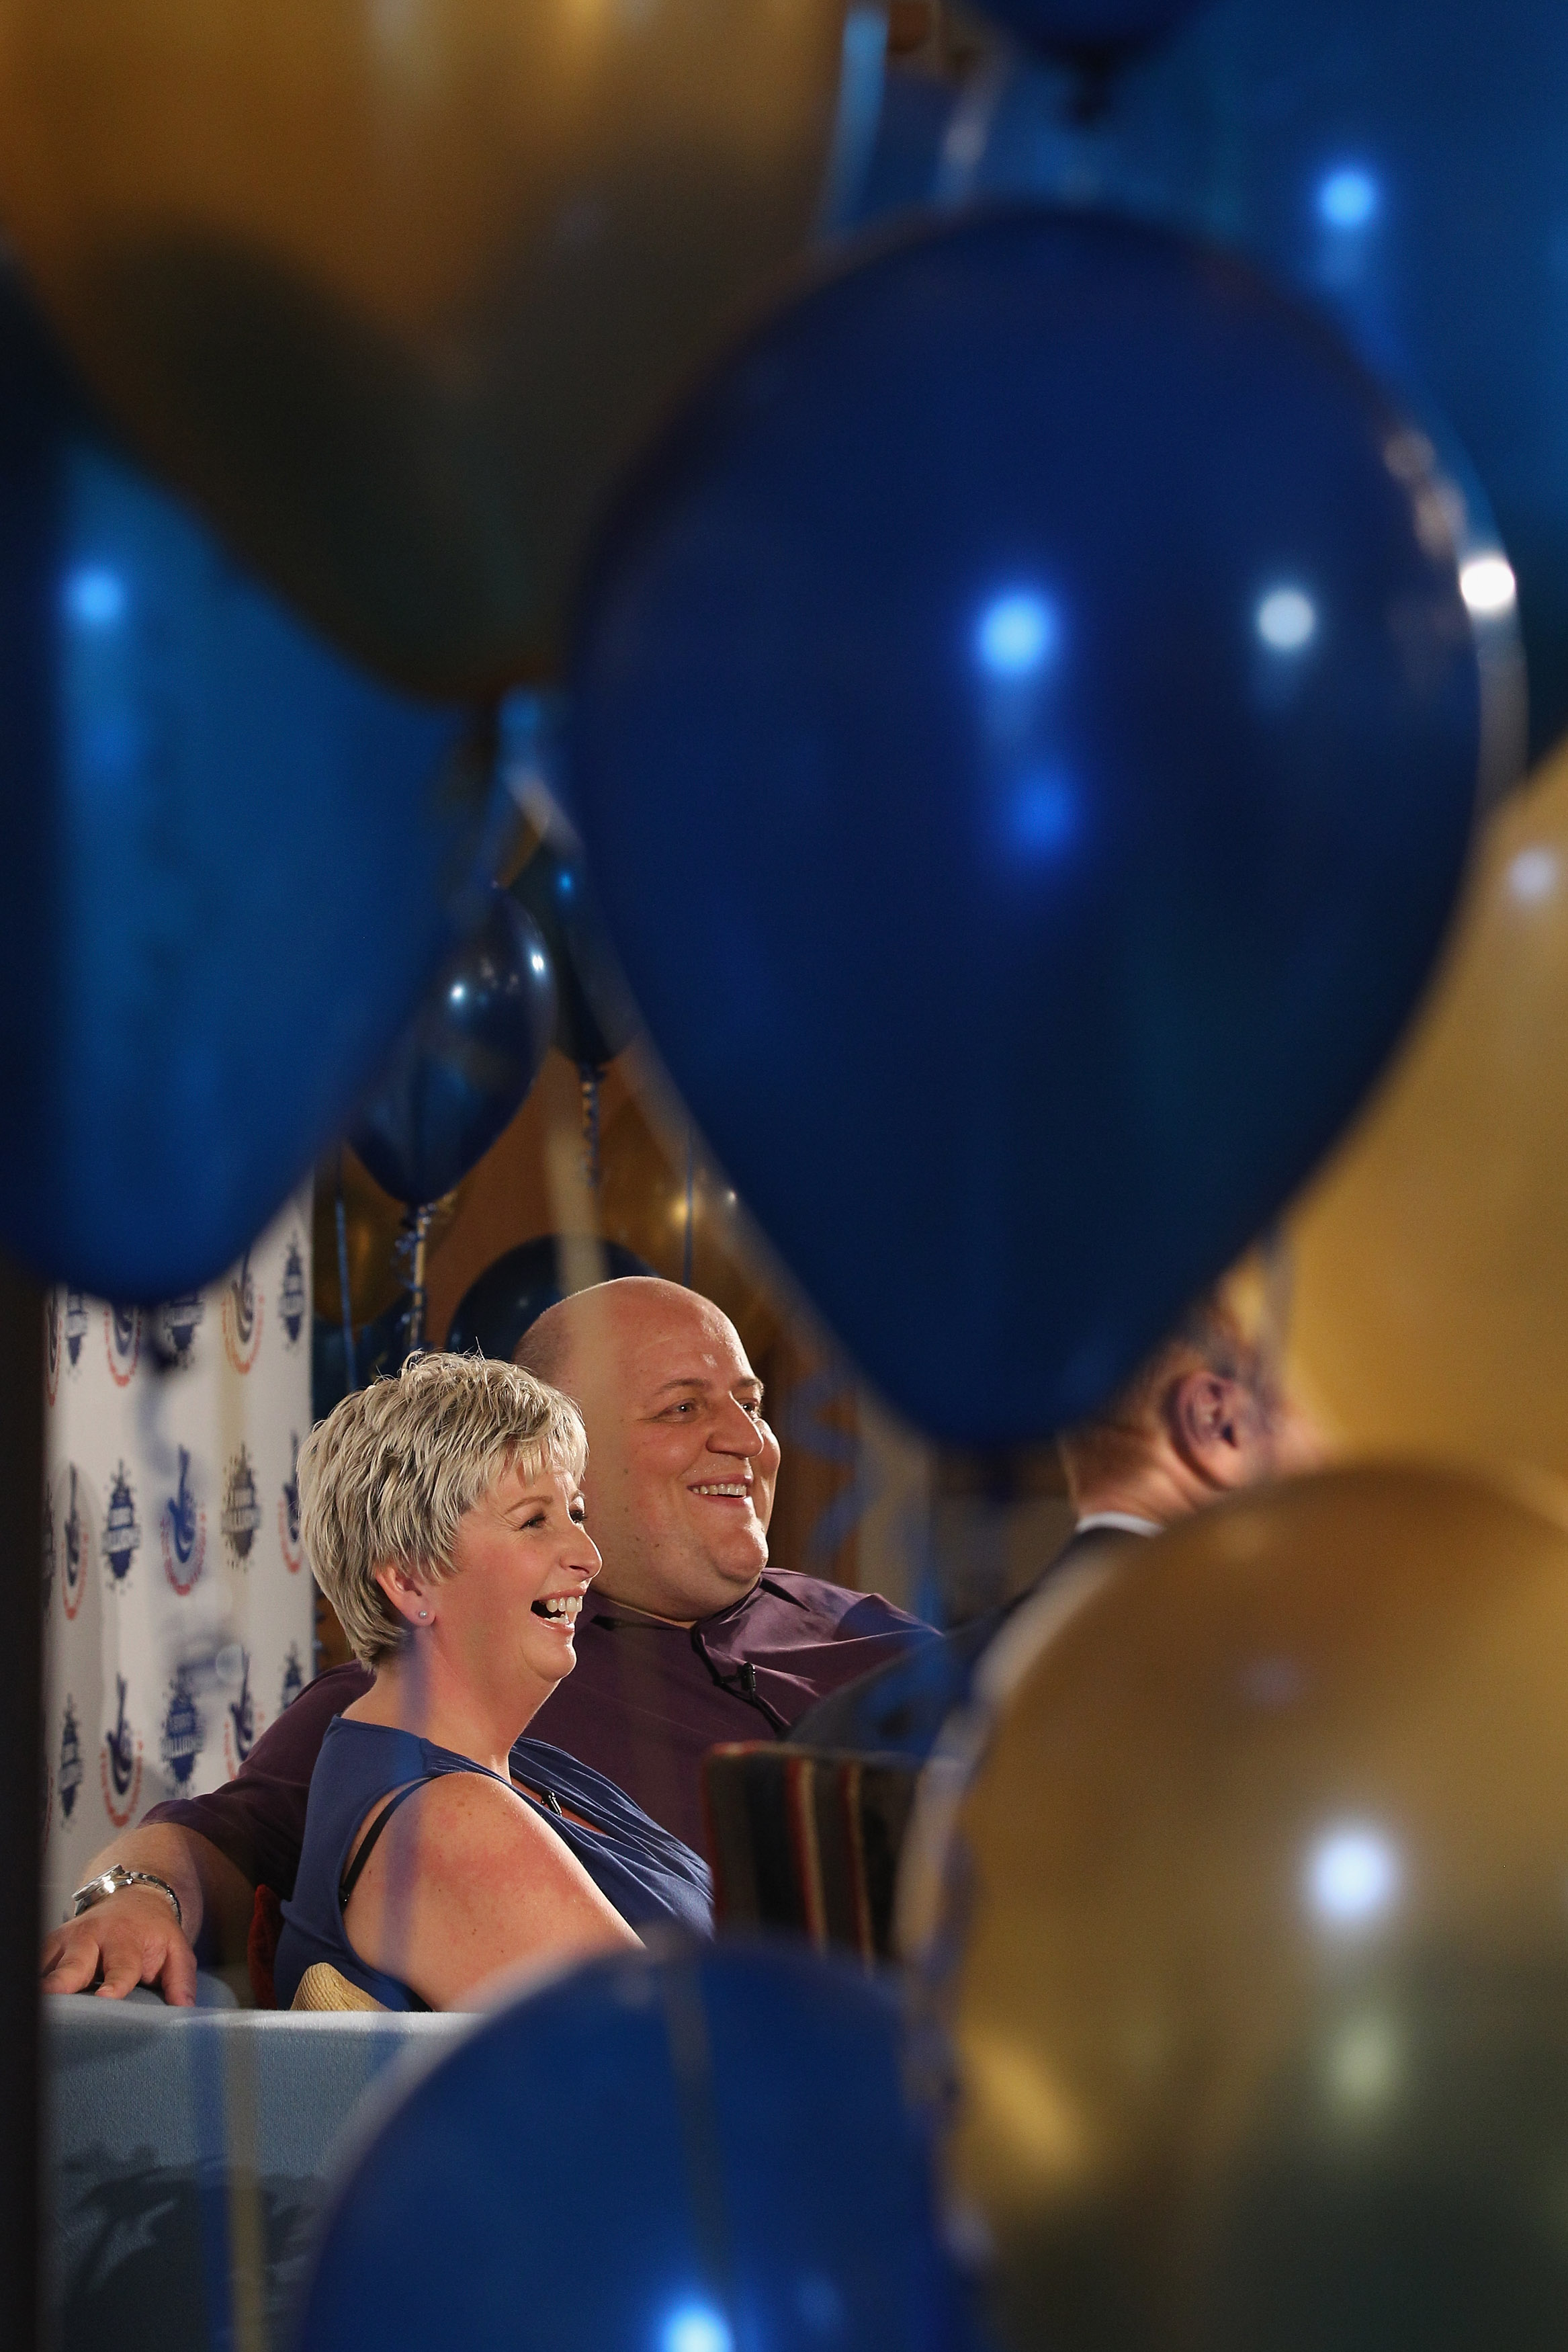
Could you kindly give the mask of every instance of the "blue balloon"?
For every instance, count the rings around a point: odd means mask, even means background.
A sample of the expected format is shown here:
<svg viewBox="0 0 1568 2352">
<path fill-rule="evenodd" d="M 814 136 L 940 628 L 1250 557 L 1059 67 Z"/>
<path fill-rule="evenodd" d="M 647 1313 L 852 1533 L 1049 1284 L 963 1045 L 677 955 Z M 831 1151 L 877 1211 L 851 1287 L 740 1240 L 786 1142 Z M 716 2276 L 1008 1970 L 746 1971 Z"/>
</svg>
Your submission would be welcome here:
<svg viewBox="0 0 1568 2352">
<path fill-rule="evenodd" d="M 956 86 L 924 73 L 889 68 L 874 141 L 848 226 L 860 226 L 932 205 L 943 196 L 943 160 L 949 133 L 964 102 Z M 983 149 L 987 124 L 983 119 L 977 132 Z"/>
<path fill-rule="evenodd" d="M 601 1070 L 629 1045 L 638 1027 L 637 1013 L 610 946 L 580 856 L 560 835 L 547 835 L 538 845 L 511 885 L 512 896 L 538 926 L 550 954 L 557 979 L 557 1012 L 554 1042 L 565 1056 L 584 1070 Z"/>
<path fill-rule="evenodd" d="M 1330 314 L 1400 396 L 1446 419 L 1477 468 L 1515 573 L 1530 678 L 1531 747 L 1540 753 L 1568 727 L 1568 379 L 1563 363 L 1568 264 L 1568 11 L 1530 0 L 1317 0 L 1309 7 L 1266 0 L 1214 0 L 1176 39 L 1118 82 L 1111 109 L 1092 125 L 1073 123 L 1064 79 L 1043 69 L 1019 72 L 985 123 L 973 116 L 960 180 L 972 193 L 1086 196 L 1234 246 Z M 1497 611 L 1508 582 L 1482 552 L 1474 589 L 1479 612 Z M 933 156 L 948 196 L 959 189 Z"/>
<path fill-rule="evenodd" d="M 1109 64 L 1161 38 L 1202 4 L 1202 0 L 984 0 L 985 11 L 1037 46 L 1092 63 Z"/>
<path fill-rule="evenodd" d="M 547 1234 L 526 1241 L 503 1254 L 469 1286 L 453 1314 L 444 1345 L 452 1353 L 475 1351 L 504 1362 L 510 1360 L 520 1338 L 538 1318 L 568 1296 L 567 1246 L 559 1234 Z M 636 1254 L 615 1243 L 601 1243 L 604 1279 L 654 1276 L 657 1270 Z"/>
<path fill-rule="evenodd" d="M 204 1283 L 239 1255 L 344 1119 L 455 934 L 455 912 L 483 858 L 488 761 L 458 758 L 465 714 L 417 704 L 367 680 L 311 637 L 228 561 L 204 529 L 125 459 L 86 406 L 13 283 L 0 278 L 0 781 L 6 843 L 0 866 L 0 1237 L 40 1273 L 117 1298 L 157 1299 Z"/>
<path fill-rule="evenodd" d="M 1100 1402 L 1182 1307 L 1260 1231 L 1333 1140 L 1396 1038 L 1440 940 L 1466 856 L 1481 735 L 1477 656 L 1429 452 L 1333 339 L 1236 263 L 1137 226 L 1019 207 L 909 237 L 804 296 L 741 344 L 654 450 L 613 520 L 587 591 L 574 664 L 575 794 L 612 932 L 659 1052 L 748 1206 L 873 1379 L 923 1428 L 958 1442 L 1022 1441 L 1066 1424 Z"/>
<path fill-rule="evenodd" d="M 487 2018 L 404 2097 L 339 2187 L 304 2305 L 298 2352 L 374 2344 L 380 2352 L 965 2352 L 977 2342 L 966 2287 L 939 2245 L 934 2221 L 927 2125 L 904 2094 L 897 2011 L 889 1992 L 857 1971 L 786 1948 L 731 1947 L 595 1962 Z"/>
<path fill-rule="evenodd" d="M 520 1108 L 549 1050 L 556 1015 L 556 990 L 550 961 L 538 930 L 505 892 L 494 889 L 481 921 L 443 968 L 401 1039 L 372 1096 L 360 1105 L 348 1139 L 375 1181 L 393 1198 L 413 1206 L 433 1202 L 451 1191 L 495 1142 Z"/>
<path fill-rule="evenodd" d="M 503 697 L 497 707 L 498 760 L 512 796 L 538 832 L 571 832 L 575 826 L 564 762 L 566 716 L 564 698 L 558 691 L 520 688 Z"/>
<path fill-rule="evenodd" d="M 354 1388 L 368 1386 L 379 1377 L 395 1375 L 410 1352 L 409 1337 L 412 1317 L 412 1293 L 405 1288 L 375 1319 L 354 1326 Z M 313 1420 L 323 1420 L 350 1391 L 349 1368 L 341 1320 L 312 1315 L 311 1407 Z"/>
</svg>

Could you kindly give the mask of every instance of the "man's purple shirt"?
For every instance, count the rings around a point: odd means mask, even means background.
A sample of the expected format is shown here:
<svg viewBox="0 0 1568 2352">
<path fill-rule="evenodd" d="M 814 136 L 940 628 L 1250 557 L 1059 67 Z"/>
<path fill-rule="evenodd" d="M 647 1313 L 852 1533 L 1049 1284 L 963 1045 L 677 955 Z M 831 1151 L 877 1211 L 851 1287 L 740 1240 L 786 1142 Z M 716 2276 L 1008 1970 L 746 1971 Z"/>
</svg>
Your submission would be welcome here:
<svg viewBox="0 0 1568 2352">
<path fill-rule="evenodd" d="M 606 1775 L 663 1825 L 701 1853 L 705 1847 L 699 1775 L 700 1757 L 716 1743 L 779 1737 L 817 1701 L 930 1635 L 930 1630 L 883 1600 L 788 1570 L 769 1570 L 747 1597 L 690 1628 L 673 1626 L 590 1594 L 575 1634 L 577 1666 L 538 1710 L 528 1731 Z M 371 1686 L 366 1670 L 353 1664 L 331 1669 L 310 1685 L 260 1738 L 236 1778 L 213 1794 L 156 1805 L 144 1819 L 175 1823 L 205 1836 L 255 1885 L 266 1884 L 286 1897 L 292 1893 L 303 1837 L 310 1777 L 329 1723 Z"/>
</svg>

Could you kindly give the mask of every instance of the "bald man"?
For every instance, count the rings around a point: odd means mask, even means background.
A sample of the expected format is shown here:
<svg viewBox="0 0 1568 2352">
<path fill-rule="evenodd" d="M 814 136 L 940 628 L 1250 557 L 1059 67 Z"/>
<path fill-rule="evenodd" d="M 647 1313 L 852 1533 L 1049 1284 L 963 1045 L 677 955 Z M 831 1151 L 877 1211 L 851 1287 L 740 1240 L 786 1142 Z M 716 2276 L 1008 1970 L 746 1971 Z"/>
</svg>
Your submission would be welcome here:
<svg viewBox="0 0 1568 2352">
<path fill-rule="evenodd" d="M 520 1342 L 516 1360 L 577 1399 L 588 1431 L 587 1523 L 604 1559 L 575 1631 L 576 1667 L 535 1717 L 529 1733 L 594 1766 L 698 1852 L 704 1845 L 698 1764 L 709 1746 L 781 1736 L 816 1701 L 931 1633 L 885 1601 L 768 1565 L 767 1534 L 780 1458 L 758 1379 L 730 1321 L 698 1294 L 653 1278 L 628 1277 L 580 1293 L 542 1316 Z M 218 1961 L 244 1960 L 256 1885 L 291 1894 L 302 1840 L 310 1775 L 329 1723 L 370 1685 L 356 1664 L 320 1675 L 261 1738 L 237 1778 L 210 1795 L 162 1804 L 94 1860 L 92 1877 L 117 1868 L 149 1874 L 108 1895 L 45 1941 L 45 1990 L 75 1991 L 101 1973 L 108 1994 L 154 1982 L 176 2003 L 194 1996 L 195 1946 Z"/>
</svg>

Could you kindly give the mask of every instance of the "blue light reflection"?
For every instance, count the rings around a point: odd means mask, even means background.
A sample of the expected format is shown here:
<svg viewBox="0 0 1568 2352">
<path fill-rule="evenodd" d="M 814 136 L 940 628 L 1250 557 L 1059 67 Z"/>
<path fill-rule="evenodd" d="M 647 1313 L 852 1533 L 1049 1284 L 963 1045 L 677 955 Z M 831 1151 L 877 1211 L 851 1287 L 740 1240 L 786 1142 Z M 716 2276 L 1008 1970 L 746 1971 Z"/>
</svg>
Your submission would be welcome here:
<svg viewBox="0 0 1568 2352">
<path fill-rule="evenodd" d="M 730 2329 L 721 2314 L 706 2304 L 692 2302 L 681 2305 L 669 2315 L 660 2338 L 660 2352 L 732 2352 L 733 2341 Z"/>
<path fill-rule="evenodd" d="M 125 583 L 120 572 L 104 564 L 83 565 L 68 573 L 64 583 L 63 599 L 66 614 L 72 626 L 95 631 L 115 627 L 124 616 L 127 600 Z"/>
<path fill-rule="evenodd" d="M 1344 233 L 1353 233 L 1369 226 L 1380 207 L 1380 194 L 1377 181 L 1364 167 L 1346 163 L 1327 173 L 1318 185 L 1316 203 L 1320 217 L 1328 227 Z"/>
<path fill-rule="evenodd" d="M 1317 633 L 1318 616 L 1312 600 L 1299 587 L 1282 584 L 1265 593 L 1256 608 L 1255 624 L 1259 635 L 1270 651 L 1284 654 L 1303 651 Z"/>
<path fill-rule="evenodd" d="M 1078 832 L 1078 800 L 1070 779 L 1059 770 L 1034 770 L 1023 776 L 1012 793 L 1009 813 L 1012 847 L 1032 860 L 1041 861 L 1058 856 L 1069 846 Z"/>
<path fill-rule="evenodd" d="M 996 597 L 982 610 L 976 634 L 977 655 L 983 667 L 998 678 L 1022 678 L 1039 670 L 1055 651 L 1058 635 L 1057 616 L 1050 602 L 1034 591 L 1016 590 Z"/>
</svg>

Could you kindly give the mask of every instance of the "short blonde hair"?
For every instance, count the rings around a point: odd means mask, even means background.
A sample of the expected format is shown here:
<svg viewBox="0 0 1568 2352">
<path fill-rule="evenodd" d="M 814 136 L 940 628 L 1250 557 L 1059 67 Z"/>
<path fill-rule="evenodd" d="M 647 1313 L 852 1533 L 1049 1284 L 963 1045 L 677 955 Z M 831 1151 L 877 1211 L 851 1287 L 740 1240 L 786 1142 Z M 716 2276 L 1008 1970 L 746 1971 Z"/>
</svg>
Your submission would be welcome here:
<svg viewBox="0 0 1568 2352">
<path fill-rule="evenodd" d="M 342 1400 L 301 1446 L 298 1467 L 303 1549 L 357 1658 L 372 1669 L 405 1647 L 411 1632 L 376 1581 L 377 1568 L 399 1566 L 435 1583 L 453 1574 L 452 1548 L 459 1522 L 513 1465 L 528 1480 L 549 1466 L 581 1480 L 588 1451 L 581 1418 L 572 1402 L 520 1368 L 479 1357 L 434 1353 L 412 1355 L 397 1378 L 382 1378 Z"/>
</svg>

